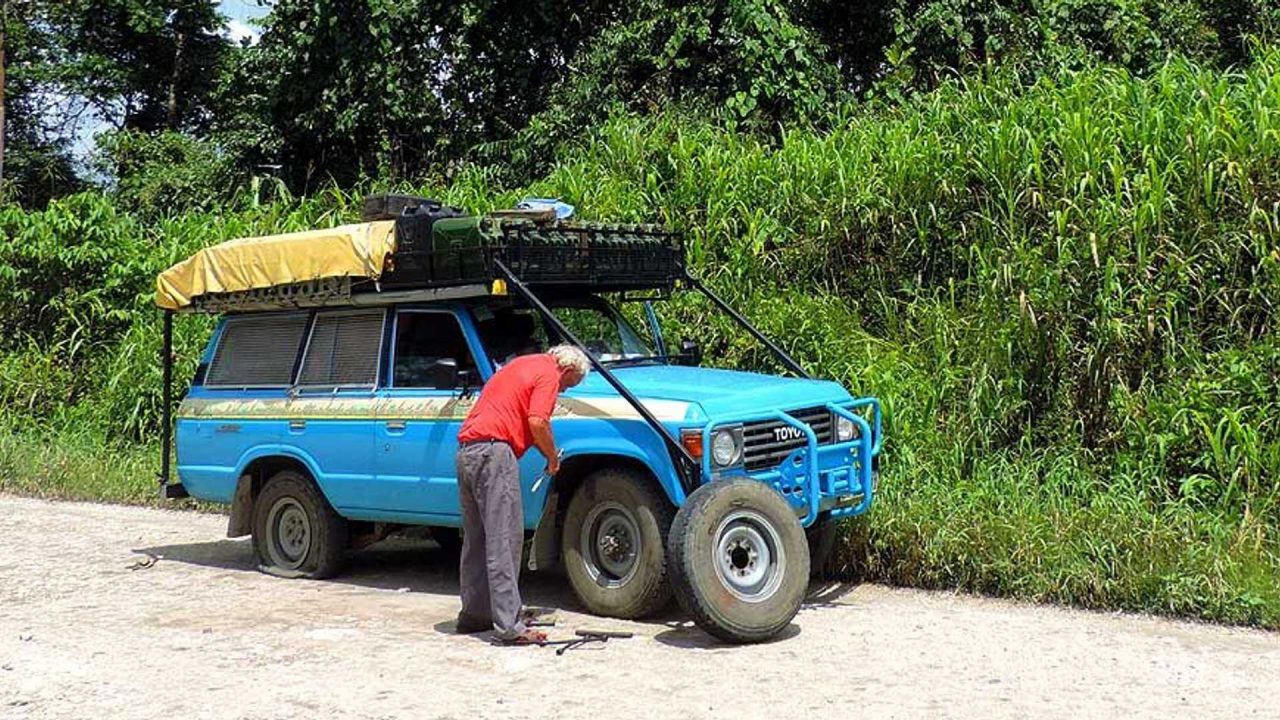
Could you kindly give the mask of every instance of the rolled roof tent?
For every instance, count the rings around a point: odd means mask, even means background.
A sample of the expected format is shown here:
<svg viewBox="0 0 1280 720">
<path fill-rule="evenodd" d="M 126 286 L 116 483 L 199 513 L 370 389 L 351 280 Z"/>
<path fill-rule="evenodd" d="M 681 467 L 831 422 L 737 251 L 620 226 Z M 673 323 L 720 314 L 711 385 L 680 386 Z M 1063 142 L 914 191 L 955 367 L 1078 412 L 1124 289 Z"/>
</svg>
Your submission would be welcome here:
<svg viewBox="0 0 1280 720">
<path fill-rule="evenodd" d="M 181 310 L 190 306 L 197 297 L 210 294 L 240 292 L 329 278 L 355 278 L 375 280 L 381 276 L 388 256 L 395 251 L 394 221 L 387 220 L 354 224 L 325 229 L 232 240 L 202 250 L 157 275 L 156 304 L 166 310 Z"/>
</svg>

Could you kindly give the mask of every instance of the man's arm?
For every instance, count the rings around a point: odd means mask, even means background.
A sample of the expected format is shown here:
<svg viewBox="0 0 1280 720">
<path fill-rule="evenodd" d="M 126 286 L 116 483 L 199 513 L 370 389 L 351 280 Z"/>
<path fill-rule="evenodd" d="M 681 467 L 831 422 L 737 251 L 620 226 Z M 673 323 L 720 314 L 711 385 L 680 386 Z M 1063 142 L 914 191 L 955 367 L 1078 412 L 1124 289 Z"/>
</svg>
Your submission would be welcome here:
<svg viewBox="0 0 1280 720">
<path fill-rule="evenodd" d="M 545 373 L 535 378 L 529 406 L 528 424 L 535 445 L 548 460 L 548 474 L 555 475 L 559 468 L 559 460 L 558 453 L 550 426 L 550 420 L 559 391 L 559 374 Z"/>
<path fill-rule="evenodd" d="M 559 469 L 559 456 L 551 430 L 549 421 L 545 418 L 539 417 L 529 417 L 529 427 L 536 447 L 546 457 L 548 462 L 547 471 L 549 475 L 555 475 Z"/>
</svg>

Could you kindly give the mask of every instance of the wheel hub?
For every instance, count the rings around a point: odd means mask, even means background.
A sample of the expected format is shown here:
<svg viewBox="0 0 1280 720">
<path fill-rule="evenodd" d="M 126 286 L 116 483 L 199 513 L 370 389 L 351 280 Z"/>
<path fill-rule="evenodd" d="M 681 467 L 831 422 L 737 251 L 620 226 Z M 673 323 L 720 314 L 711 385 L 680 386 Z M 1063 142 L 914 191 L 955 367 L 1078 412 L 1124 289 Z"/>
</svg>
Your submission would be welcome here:
<svg viewBox="0 0 1280 720">
<path fill-rule="evenodd" d="M 623 585 L 635 574 L 640 547 L 640 534 L 638 525 L 632 512 L 618 503 L 601 503 L 592 509 L 583 525 L 580 548 L 586 569 L 593 579 L 602 585 L 614 587 Z"/>
<path fill-rule="evenodd" d="M 268 521 L 269 534 L 268 553 L 275 564 L 286 569 L 295 569 L 303 564 L 310 549 L 311 533 L 310 521 L 305 511 L 296 499 L 289 497 L 282 497 L 276 501 L 269 512 Z"/>
<path fill-rule="evenodd" d="M 728 591 L 739 599 L 748 602 L 761 602 L 774 594 L 780 585 L 785 571 L 785 556 L 779 534 L 768 521 L 754 512 L 738 511 L 727 516 L 717 529 L 714 563 L 717 575 Z"/>
</svg>

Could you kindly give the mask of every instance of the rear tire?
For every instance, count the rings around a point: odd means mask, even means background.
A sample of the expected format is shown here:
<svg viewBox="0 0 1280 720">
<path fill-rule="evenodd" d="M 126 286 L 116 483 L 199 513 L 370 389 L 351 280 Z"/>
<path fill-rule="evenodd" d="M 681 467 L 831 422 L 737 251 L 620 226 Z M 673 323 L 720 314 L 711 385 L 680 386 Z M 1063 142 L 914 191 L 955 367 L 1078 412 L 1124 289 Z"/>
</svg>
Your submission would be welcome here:
<svg viewBox="0 0 1280 720">
<path fill-rule="evenodd" d="M 566 513 L 561 544 L 562 563 L 574 592 L 592 614 L 631 619 L 647 616 L 669 604 L 671 598 L 665 542 L 674 512 L 671 503 L 655 489 L 646 475 L 626 468 L 607 468 L 591 474 L 573 495 Z"/>
<path fill-rule="evenodd" d="M 752 643 L 771 639 L 788 626 L 800 608 L 807 589 L 811 561 L 805 534 L 791 507 L 771 487 L 754 480 L 741 478 L 711 482 L 694 490 L 676 516 L 668 541 L 675 594 L 681 606 L 704 631 L 731 643 Z"/>
<path fill-rule="evenodd" d="M 282 470 L 270 478 L 254 503 L 253 544 L 261 571 L 282 577 L 318 579 L 331 577 L 341 570 L 348 541 L 348 522 L 336 513 L 311 479 L 294 470 Z"/>
</svg>

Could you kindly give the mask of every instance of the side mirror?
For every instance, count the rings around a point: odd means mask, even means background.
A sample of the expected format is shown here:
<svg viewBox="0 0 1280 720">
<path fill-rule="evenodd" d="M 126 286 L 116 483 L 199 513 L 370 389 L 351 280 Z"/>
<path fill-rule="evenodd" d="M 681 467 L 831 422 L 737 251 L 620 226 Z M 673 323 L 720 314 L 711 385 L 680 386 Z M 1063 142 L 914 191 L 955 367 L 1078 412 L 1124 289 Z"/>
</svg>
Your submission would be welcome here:
<svg viewBox="0 0 1280 720">
<path fill-rule="evenodd" d="M 680 346 L 681 364 L 693 366 L 697 366 L 701 364 L 702 360 L 702 351 L 699 345 L 696 341 L 688 339 L 683 339 Z"/>
</svg>

